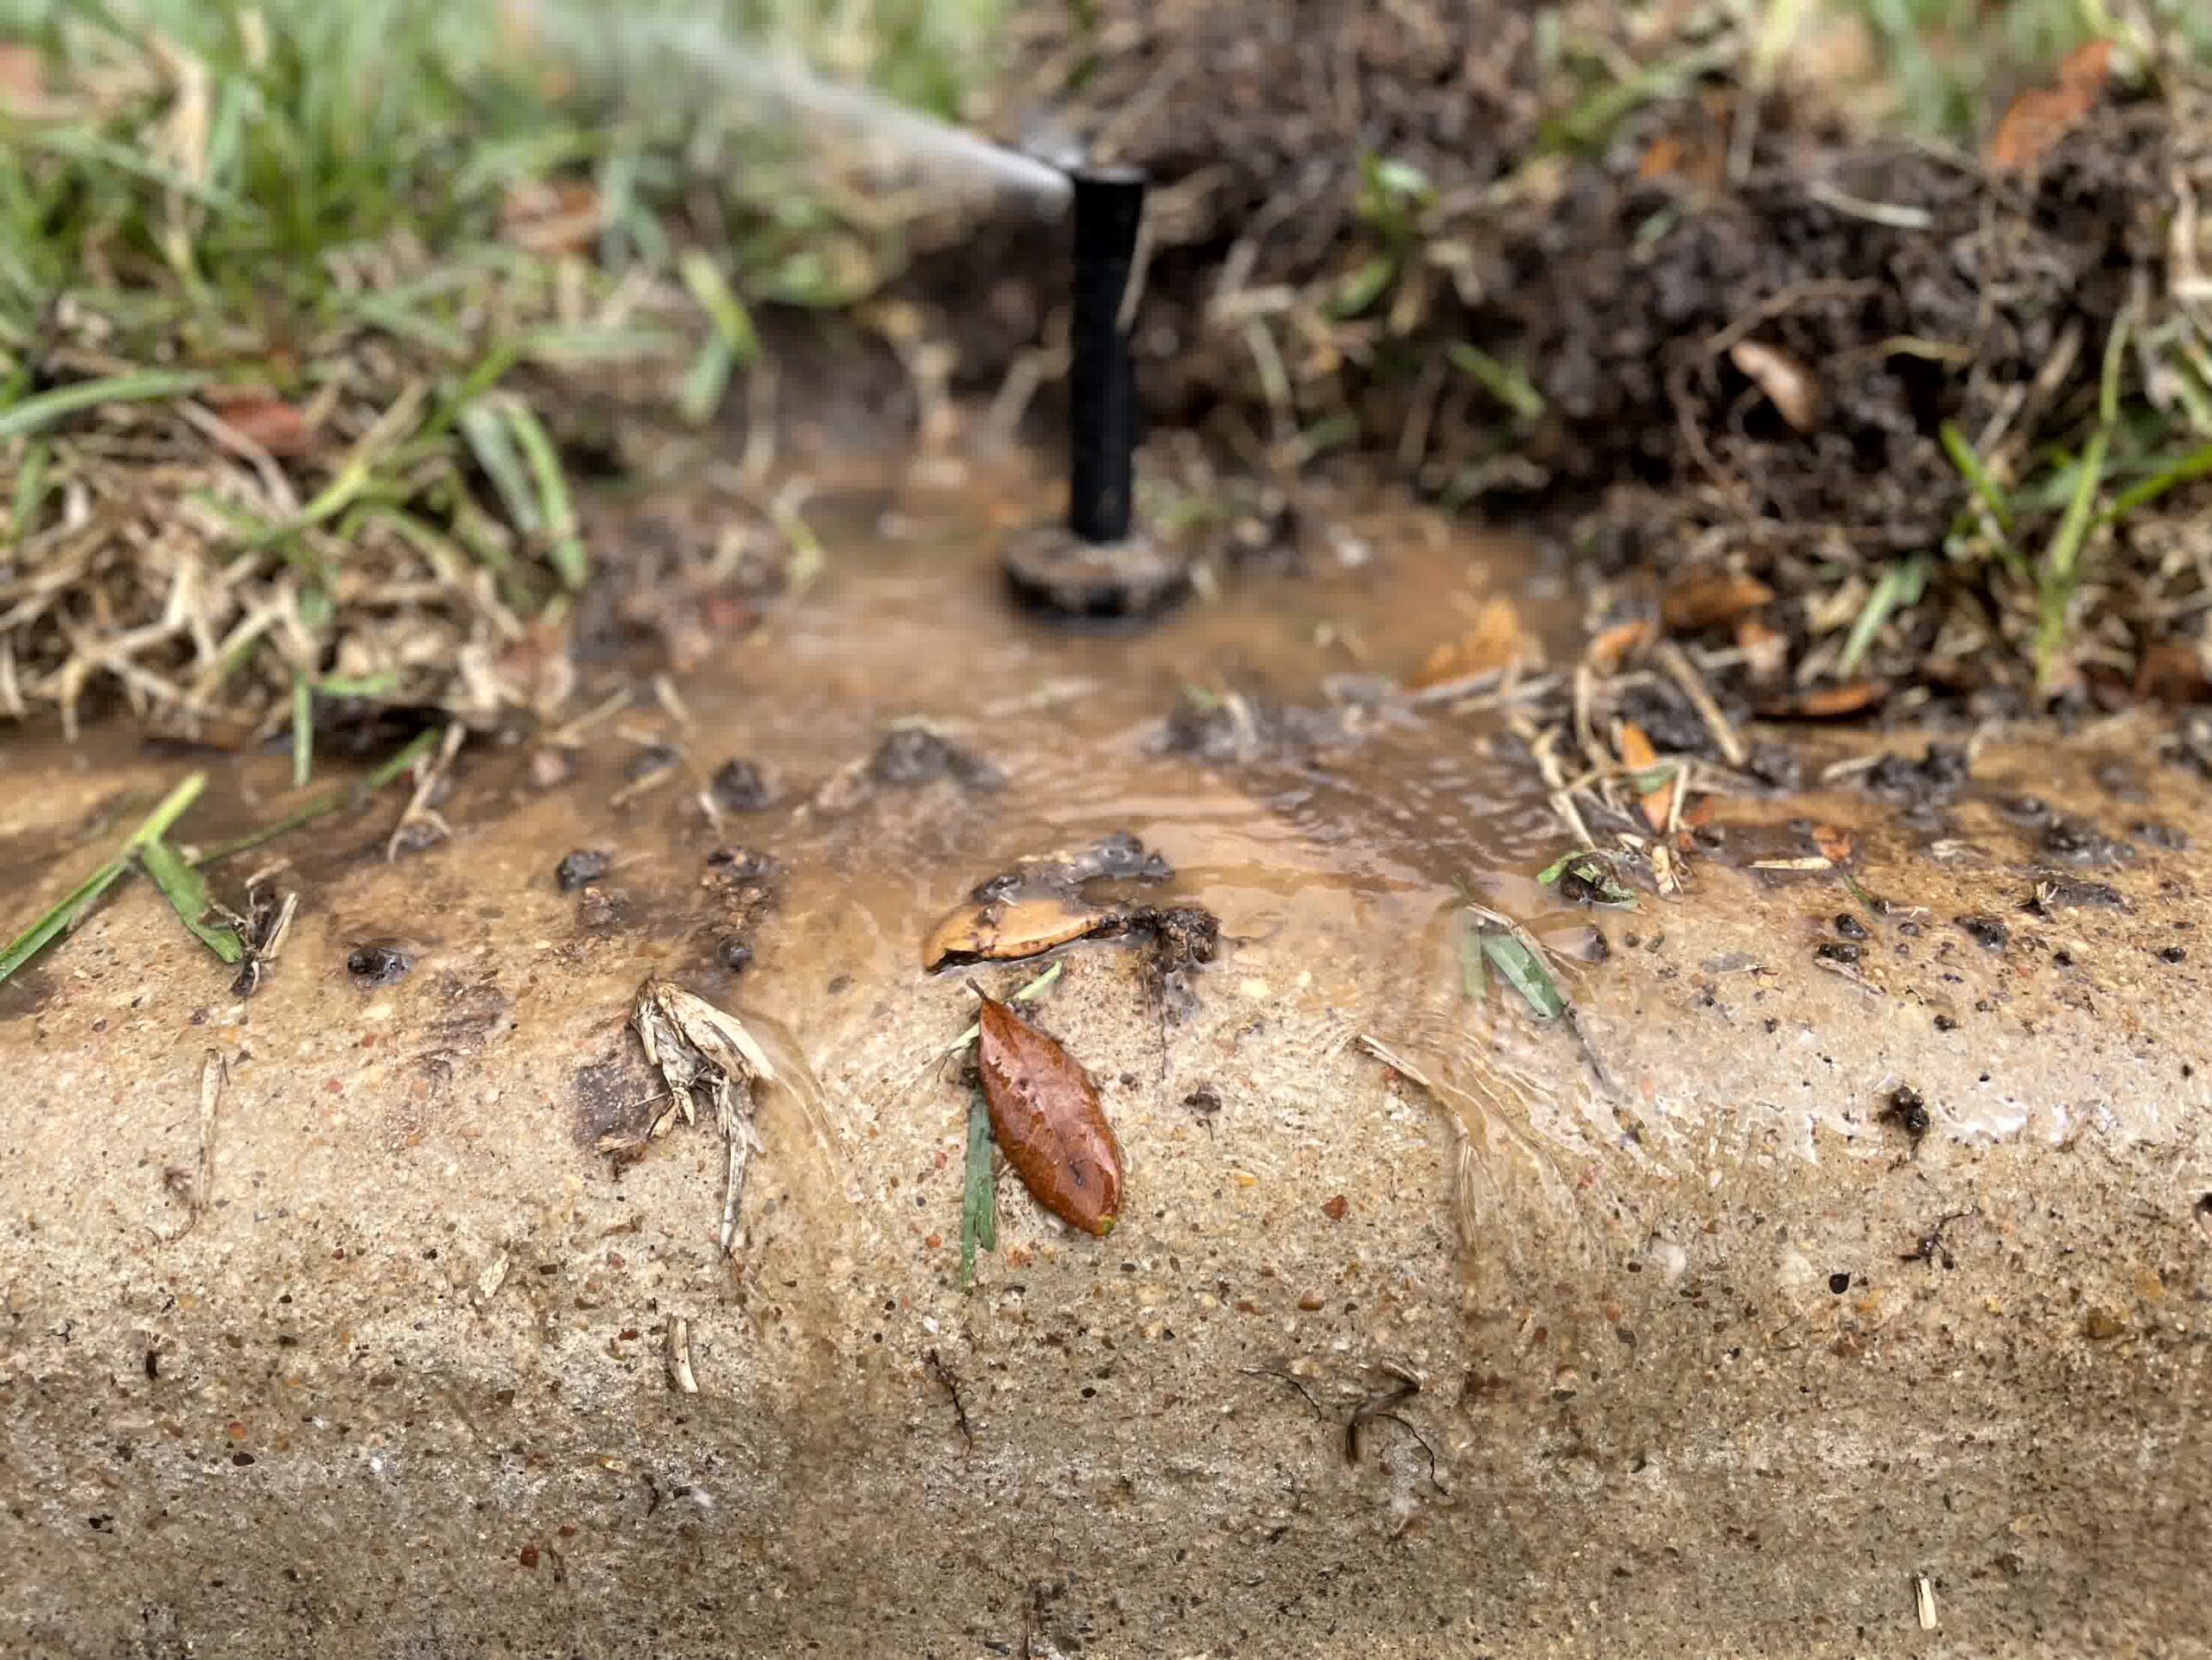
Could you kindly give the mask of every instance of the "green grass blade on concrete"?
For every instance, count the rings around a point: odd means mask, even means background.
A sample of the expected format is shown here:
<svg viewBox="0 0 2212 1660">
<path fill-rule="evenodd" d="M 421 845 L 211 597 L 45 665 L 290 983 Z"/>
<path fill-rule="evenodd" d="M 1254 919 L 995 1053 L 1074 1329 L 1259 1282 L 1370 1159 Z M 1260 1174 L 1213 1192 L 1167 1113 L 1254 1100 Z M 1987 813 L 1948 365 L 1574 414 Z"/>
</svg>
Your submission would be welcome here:
<svg viewBox="0 0 2212 1660">
<path fill-rule="evenodd" d="M 977 1251 L 996 1250 L 995 1147 L 988 1106 L 981 1090 L 972 1091 L 967 1120 L 959 1275 L 959 1285 L 964 1289 L 973 1284 Z"/>
<path fill-rule="evenodd" d="M 3 983 L 55 939 L 73 930 L 110 887 L 124 875 L 136 856 L 150 843 L 162 837 L 205 788 L 207 774 L 195 772 L 181 781 L 153 810 L 117 853 L 11 941 L 0 954 L 0 983 Z"/>
<path fill-rule="evenodd" d="M 446 728 L 433 728 L 418 735 L 353 785 L 334 785 L 268 824 L 223 843 L 194 851 L 188 862 L 201 868 L 258 847 L 295 829 L 353 805 L 359 805 L 402 775 L 416 762 L 434 752 L 445 738 Z"/>
<path fill-rule="evenodd" d="M 1502 980 L 1522 995 L 1537 1018 L 1548 1021 L 1559 1018 L 1567 1012 L 1567 1000 L 1537 954 L 1513 932 L 1487 928 L 1480 933 L 1484 953 Z"/>
<path fill-rule="evenodd" d="M 224 963 L 235 965 L 243 957 L 243 945 L 235 929 L 207 920 L 213 907 L 205 880 L 195 868 L 187 863 L 164 837 L 155 836 L 140 849 L 140 862 L 188 932 L 207 946 Z"/>
</svg>

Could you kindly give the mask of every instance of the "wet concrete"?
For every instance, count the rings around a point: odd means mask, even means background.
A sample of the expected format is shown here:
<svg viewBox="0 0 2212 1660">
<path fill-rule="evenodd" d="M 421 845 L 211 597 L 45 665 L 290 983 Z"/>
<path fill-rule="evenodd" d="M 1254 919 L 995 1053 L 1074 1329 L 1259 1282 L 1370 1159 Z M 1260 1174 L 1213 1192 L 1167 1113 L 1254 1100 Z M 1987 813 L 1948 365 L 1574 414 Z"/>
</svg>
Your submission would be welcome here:
<svg viewBox="0 0 2212 1660">
<path fill-rule="evenodd" d="M 2212 1235 L 2202 976 L 2212 969 L 2203 785 L 2149 762 L 2147 728 L 1998 735 L 1936 824 L 1846 782 L 1789 801 L 1730 800 L 1683 896 L 1572 918 L 1529 877 L 1564 844 L 1540 797 L 1489 749 L 1497 717 L 1352 703 L 1358 742 L 1214 763 L 1157 753 L 1162 718 L 1185 691 L 1317 704 L 1328 676 L 1401 671 L 1527 569 L 1509 551 L 1384 515 L 1305 578 L 1242 581 L 1142 637 L 1053 635 L 1001 606 L 986 543 L 913 501 L 886 546 L 856 498 L 820 581 L 719 665 L 579 733 L 572 780 L 533 789 L 526 747 L 464 753 L 440 848 L 385 863 L 397 798 L 283 843 L 303 912 L 264 989 L 247 1004 L 141 883 L 0 995 L 0 1650 L 35 1655 L 1867 1653 L 2192 1652 L 2208 1608 L 2196 1582 L 2212 1472 L 2201 1428 Z M 923 937 L 984 877 L 1111 830 L 1133 831 L 1175 869 L 1145 897 L 1211 906 L 1227 942 L 1179 1019 L 1123 944 L 1077 943 L 1033 1011 L 1094 1073 L 1128 1162 L 1128 1209 L 1106 1241 L 1073 1235 L 1006 1183 L 999 1253 L 957 1286 L 963 1091 L 929 1063 L 971 1014 L 964 976 L 1002 993 L 1038 964 L 923 973 Z M 709 1127 L 678 1129 L 626 1166 L 594 1142 L 657 1109 L 626 1014 L 655 972 L 737 1009 L 819 1085 L 815 1114 L 766 1091 L 736 1259 L 718 1251 L 722 1151 Z M 86 759 L 25 743 L 9 754 L 0 855 L 27 916 L 97 857 L 96 808 L 178 773 L 122 741 Z M 1461 989 L 1455 878 L 1539 928 L 1597 919 L 1613 954 L 1573 983 L 1586 1043 Z M 919 717 L 1004 776 L 901 784 L 868 763 L 887 730 Z M 221 761 L 209 812 L 282 810 L 285 761 Z M 730 756 L 758 763 L 770 801 L 712 823 L 696 798 Z M 2133 843 L 2133 856 L 2092 869 L 2020 793 Z M 1815 824 L 1853 833 L 1857 887 L 1801 863 Z M 347 957 L 377 941 L 404 946 L 405 974 L 365 985 Z M 573 849 L 607 849 L 607 875 L 564 894 L 553 868 Z M 200 1079 L 212 1053 L 229 1073 L 203 1155 Z M 699 1392 L 671 1388 L 665 1345 L 682 1320 Z M 666 778 L 624 798 L 651 744 L 680 752 Z M 2029 912 L 2042 875 L 2106 883 L 2114 899 L 2056 888 Z M 707 856 L 733 843 L 770 855 L 772 872 Z M 1993 951 L 1955 918 L 2003 919 Z"/>
</svg>

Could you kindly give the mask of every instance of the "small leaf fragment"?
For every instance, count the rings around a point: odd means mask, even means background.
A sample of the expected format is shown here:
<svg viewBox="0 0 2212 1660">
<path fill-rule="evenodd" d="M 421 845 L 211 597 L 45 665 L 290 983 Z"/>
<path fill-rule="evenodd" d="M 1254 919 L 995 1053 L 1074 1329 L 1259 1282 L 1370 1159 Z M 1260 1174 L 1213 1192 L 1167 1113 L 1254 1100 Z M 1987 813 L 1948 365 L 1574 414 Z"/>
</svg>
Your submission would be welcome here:
<svg viewBox="0 0 2212 1660">
<path fill-rule="evenodd" d="M 1408 690 L 1418 690 L 1509 668 L 1520 654 L 1522 632 L 1518 613 L 1510 600 L 1499 595 L 1485 602 L 1478 614 L 1473 627 L 1460 638 L 1436 646 L 1407 684 Z"/>
<path fill-rule="evenodd" d="M 963 1290 L 973 1283 L 976 1252 L 996 1250 L 995 1149 L 988 1102 L 981 1091 L 972 1093 L 967 1119 L 959 1282 Z"/>
<path fill-rule="evenodd" d="M 1821 391 L 1816 376 L 1801 362 L 1779 349 L 1747 339 L 1732 346 L 1728 353 L 1733 365 L 1758 386 L 1791 428 L 1801 433 L 1813 432 L 1819 422 Z"/>
<path fill-rule="evenodd" d="M 932 970 L 950 961 L 1016 959 L 1033 956 L 1096 932 L 1115 919 L 1112 913 L 1055 895 L 963 905 L 938 923 L 924 944 L 924 966 Z"/>
<path fill-rule="evenodd" d="M 227 964 L 236 964 L 243 957 L 243 945 L 235 929 L 226 925 L 210 925 L 206 919 L 213 906 L 205 880 L 197 869 L 187 864 L 164 838 L 156 835 L 139 851 L 144 868 L 169 902 L 186 928 Z"/>
<path fill-rule="evenodd" d="M 1511 932 L 1485 929 L 1480 936 L 1484 952 L 1502 978 L 1524 998 L 1538 1019 L 1550 1020 L 1560 1017 L 1567 1012 L 1567 1003 L 1551 976 L 1533 951 Z"/>
<path fill-rule="evenodd" d="M 1632 770 L 1630 782 L 1638 792 L 1643 812 L 1652 830 L 1663 834 L 1670 822 L 1675 792 L 1679 784 L 1679 767 L 1662 767 L 1656 751 L 1642 728 L 1633 722 L 1623 721 L 1620 727 L 1618 746 L 1623 764 Z"/>
<path fill-rule="evenodd" d="M 1770 602 L 1776 595 L 1768 585 L 1750 576 L 1723 572 L 1691 576 L 1669 585 L 1662 598 L 1662 619 L 1671 633 L 1693 633 L 1714 624 L 1732 621 Z"/>
</svg>

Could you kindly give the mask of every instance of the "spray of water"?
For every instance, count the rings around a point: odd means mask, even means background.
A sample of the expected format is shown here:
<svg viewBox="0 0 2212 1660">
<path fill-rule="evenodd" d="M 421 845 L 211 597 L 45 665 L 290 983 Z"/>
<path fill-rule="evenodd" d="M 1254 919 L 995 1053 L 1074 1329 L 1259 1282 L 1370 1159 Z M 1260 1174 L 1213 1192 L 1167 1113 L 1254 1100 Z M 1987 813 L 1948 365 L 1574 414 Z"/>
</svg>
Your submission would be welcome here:
<svg viewBox="0 0 2212 1660">
<path fill-rule="evenodd" d="M 1059 211 L 1071 197 L 1070 180 L 1059 169 L 916 111 L 871 89 L 829 81 L 787 52 L 733 38 L 704 16 L 632 12 L 571 0 L 535 0 L 524 8 L 541 40 L 578 62 L 613 69 L 640 86 L 674 73 L 705 83 L 723 96 L 744 101 L 748 108 L 773 108 L 790 117 L 841 126 L 943 174 L 1018 194 L 1045 211 Z"/>
</svg>

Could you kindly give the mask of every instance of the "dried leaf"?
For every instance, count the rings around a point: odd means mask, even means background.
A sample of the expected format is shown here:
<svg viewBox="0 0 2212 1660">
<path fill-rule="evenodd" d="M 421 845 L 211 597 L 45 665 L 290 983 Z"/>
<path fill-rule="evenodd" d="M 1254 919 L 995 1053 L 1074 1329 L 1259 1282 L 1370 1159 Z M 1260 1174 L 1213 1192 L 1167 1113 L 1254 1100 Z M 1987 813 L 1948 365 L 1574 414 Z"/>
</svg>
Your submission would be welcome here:
<svg viewBox="0 0 2212 1660">
<path fill-rule="evenodd" d="M 1419 690 L 1510 667 L 1519 654 L 1522 632 L 1517 611 L 1510 601 L 1500 595 L 1483 604 L 1473 627 L 1460 638 L 1435 647 L 1408 684 L 1408 690 Z"/>
<path fill-rule="evenodd" d="M 1618 746 L 1623 764 L 1640 776 L 1648 774 L 1660 766 L 1659 758 L 1646 734 L 1634 722 L 1624 721 L 1620 723 Z M 1642 811 L 1653 830 L 1662 833 L 1670 821 L 1674 796 L 1680 783 L 1679 772 L 1669 772 L 1664 779 L 1640 794 Z"/>
<path fill-rule="evenodd" d="M 217 410 L 224 423 L 270 455 L 281 459 L 296 459 L 314 454 L 320 446 L 320 435 L 298 404 L 269 395 L 255 394 L 219 403 Z"/>
<path fill-rule="evenodd" d="M 1986 154 L 1986 163 L 1995 171 L 2019 170 L 2035 165 L 2102 99 L 2109 75 L 2112 41 L 2095 39 L 2074 50 L 2061 64 L 2056 86 L 2031 88 L 2019 93 L 1992 135 Z"/>
<path fill-rule="evenodd" d="M 541 256 L 582 251 L 590 247 L 602 229 L 601 203 L 594 187 L 581 181 L 524 181 L 511 186 L 503 198 L 500 214 L 502 232 L 507 239 L 525 251 Z"/>
<path fill-rule="evenodd" d="M 1111 1231 L 1119 1214 L 1122 1185 L 1121 1153 L 1095 1086 L 1083 1067 L 1054 1040 L 1027 1025 L 1005 1004 L 986 997 L 981 1004 L 978 1062 L 995 1140 L 1034 1198 L 1046 1209 L 1077 1228 L 1102 1237 Z"/>
<path fill-rule="evenodd" d="M 2174 639 L 2150 646 L 2141 652 L 2134 687 L 2136 696 L 2177 704 L 2202 701 L 2209 689 L 2202 653 L 2196 642 Z"/>
<path fill-rule="evenodd" d="M 1649 643 L 1654 634 L 1653 623 L 1649 618 L 1638 618 L 1605 627 L 1592 638 L 1586 649 L 1586 660 L 1599 675 L 1615 674 L 1629 654 Z"/>
<path fill-rule="evenodd" d="M 1720 572 L 1695 576 L 1669 585 L 1662 600 L 1662 621 L 1671 633 L 1694 633 L 1718 623 L 1731 621 L 1773 601 L 1774 590 L 1756 578 L 1737 573 Z"/>
<path fill-rule="evenodd" d="M 938 924 L 923 944 L 924 966 L 931 970 L 949 962 L 1015 959 L 1033 956 L 1096 932 L 1116 919 L 1115 913 L 1083 906 L 1064 896 L 1051 895 L 963 905 Z"/>
<path fill-rule="evenodd" d="M 752 1125 L 751 1080 L 779 1081 L 776 1069 L 741 1021 L 669 981 L 653 977 L 643 983 L 632 1017 L 649 1063 L 660 1072 L 673 1100 L 642 1138 L 599 1143 L 603 1151 L 625 1152 L 667 1133 L 678 1115 L 691 1121 L 695 1092 L 711 1103 L 728 1150 L 720 1243 L 726 1255 L 734 1250 L 738 1235 L 738 1217 L 747 1167 L 756 1142 Z"/>
<path fill-rule="evenodd" d="M 1830 719 L 1859 714 L 1880 701 L 1888 692 L 1886 683 L 1863 679 L 1835 685 L 1810 687 L 1759 705 L 1758 713 L 1767 719 Z"/>
<path fill-rule="evenodd" d="M 1827 824 L 1815 824 L 1810 832 L 1815 846 L 1830 864 L 1840 868 L 1848 866 L 1856 855 L 1856 836 L 1849 830 Z"/>
<path fill-rule="evenodd" d="M 1730 360 L 1760 389 L 1792 428 L 1802 433 L 1811 432 L 1818 423 L 1821 391 L 1817 377 L 1807 367 L 1781 350 L 1754 340 L 1742 340 L 1730 347 Z"/>
</svg>

